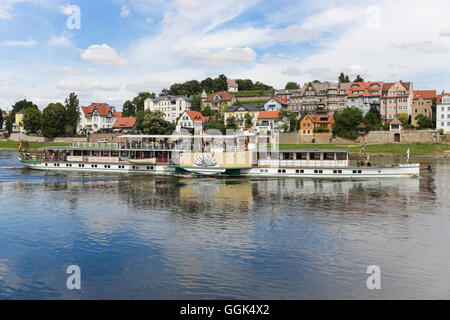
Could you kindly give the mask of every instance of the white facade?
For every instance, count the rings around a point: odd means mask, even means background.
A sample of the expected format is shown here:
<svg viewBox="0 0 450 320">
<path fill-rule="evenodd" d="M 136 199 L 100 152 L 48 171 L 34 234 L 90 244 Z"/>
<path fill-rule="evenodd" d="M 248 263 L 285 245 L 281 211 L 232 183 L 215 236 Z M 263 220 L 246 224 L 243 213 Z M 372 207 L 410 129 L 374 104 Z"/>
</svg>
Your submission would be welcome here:
<svg viewBox="0 0 450 320">
<path fill-rule="evenodd" d="M 95 105 L 93 105 L 86 107 L 82 107 L 80 111 L 80 115 L 79 119 L 77 123 L 77 133 L 87 132 L 85 133 L 94 133 L 100 130 L 112 130 L 114 124 L 116 120 L 114 108 L 111 108 L 104 105 L 99 106 Z"/>
<path fill-rule="evenodd" d="M 178 118 L 185 110 L 190 110 L 191 106 L 190 100 L 185 96 L 161 96 L 154 99 L 150 98 L 146 99 L 144 103 L 144 110 L 149 110 L 153 112 L 157 111 L 161 111 L 165 116 L 165 120 L 175 125 Z"/>
<path fill-rule="evenodd" d="M 450 96 L 443 96 L 440 104 L 437 104 L 436 111 L 437 112 L 436 117 L 436 127 L 438 130 L 441 129 L 446 133 L 450 132 Z"/>
</svg>

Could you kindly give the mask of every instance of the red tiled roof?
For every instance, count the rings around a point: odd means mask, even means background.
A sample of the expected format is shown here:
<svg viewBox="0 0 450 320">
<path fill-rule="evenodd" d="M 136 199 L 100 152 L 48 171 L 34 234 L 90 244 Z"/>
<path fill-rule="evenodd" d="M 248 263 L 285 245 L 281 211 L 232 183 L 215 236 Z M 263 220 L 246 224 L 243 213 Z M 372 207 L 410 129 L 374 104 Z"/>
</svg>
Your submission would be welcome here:
<svg viewBox="0 0 450 320">
<path fill-rule="evenodd" d="M 288 105 L 288 102 L 276 96 L 274 97 L 273 98 L 273 99 L 280 103 L 284 105 Z"/>
<path fill-rule="evenodd" d="M 97 109 L 101 117 L 106 117 L 111 110 L 106 104 L 91 104 L 91 105 L 83 107 L 82 108 L 83 111 L 86 117 L 91 117 L 93 112 L 95 108 Z"/>
<path fill-rule="evenodd" d="M 122 112 L 115 112 L 114 115 L 114 117 L 122 117 Z"/>
<path fill-rule="evenodd" d="M 198 121 L 202 122 L 202 123 L 208 120 L 209 118 L 202 115 L 201 112 L 197 111 L 190 110 L 186 110 L 185 112 L 193 122 Z"/>
<path fill-rule="evenodd" d="M 334 122 L 334 116 L 332 115 L 308 115 L 305 117 L 307 117 L 314 123 L 327 123 Z"/>
<path fill-rule="evenodd" d="M 233 97 L 232 95 L 225 91 L 222 91 L 218 92 L 213 92 L 209 95 L 207 99 L 211 101 L 213 100 L 216 95 L 219 95 L 221 97 L 222 101 L 231 101 Z"/>
<path fill-rule="evenodd" d="M 436 90 L 415 90 L 414 93 L 414 99 L 418 99 L 420 98 L 427 99 L 431 99 L 436 98 Z"/>
<path fill-rule="evenodd" d="M 441 104 L 442 102 L 442 98 L 445 96 L 450 96 L 450 93 L 446 93 L 442 95 L 439 95 L 435 98 L 437 98 L 436 100 L 436 104 Z"/>
<path fill-rule="evenodd" d="M 383 83 L 381 82 L 353 82 L 350 87 L 348 97 L 366 97 L 381 96 L 381 91 Z M 363 93 L 359 93 L 359 91 L 363 91 Z M 378 85 L 378 87 L 377 87 L 373 85 Z M 354 85 L 358 85 L 357 87 Z"/>
<path fill-rule="evenodd" d="M 114 129 L 133 129 L 136 123 L 136 118 L 134 117 L 118 117 L 115 122 L 113 126 Z"/>
<path fill-rule="evenodd" d="M 281 118 L 280 116 L 280 112 L 278 111 L 260 111 L 259 114 L 258 119 L 277 119 Z"/>
</svg>

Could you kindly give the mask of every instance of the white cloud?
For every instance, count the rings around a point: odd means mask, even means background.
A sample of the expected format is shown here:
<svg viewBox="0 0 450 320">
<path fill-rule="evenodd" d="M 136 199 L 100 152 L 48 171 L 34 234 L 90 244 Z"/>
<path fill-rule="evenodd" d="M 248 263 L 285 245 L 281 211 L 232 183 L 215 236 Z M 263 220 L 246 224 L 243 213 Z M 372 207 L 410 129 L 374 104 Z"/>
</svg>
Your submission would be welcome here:
<svg viewBox="0 0 450 320">
<path fill-rule="evenodd" d="M 243 64 L 247 64 L 253 62 L 256 58 L 256 54 L 249 46 L 244 48 L 226 48 L 218 50 L 210 50 L 206 49 L 190 48 L 185 51 L 184 56 L 189 60 L 201 66 L 208 67 L 222 67 L 230 65 Z"/>
<path fill-rule="evenodd" d="M 290 66 L 280 72 L 284 75 L 293 76 L 297 76 L 302 74 L 301 70 L 294 66 Z"/>
<path fill-rule="evenodd" d="M 80 91 L 86 91 L 90 92 L 94 90 L 107 91 L 116 91 L 120 90 L 121 86 L 120 84 L 104 83 L 106 82 L 96 81 L 87 82 L 85 81 L 59 81 L 57 84 L 57 88 L 65 90 Z"/>
<path fill-rule="evenodd" d="M 30 39 L 25 41 L 17 40 L 4 41 L 3 40 L 2 45 L 10 47 L 31 47 L 37 44 L 37 43 L 34 39 L 30 38 Z"/>
<path fill-rule="evenodd" d="M 75 5 L 66 5 L 64 6 L 60 6 L 60 10 L 61 14 L 66 15 L 70 15 L 74 13 L 76 11 L 78 11 L 79 7 Z"/>
<path fill-rule="evenodd" d="M 84 75 L 94 73 L 97 71 L 93 69 L 79 69 L 67 66 L 65 66 L 60 68 L 59 68 L 58 72 L 62 74 L 75 75 Z"/>
<path fill-rule="evenodd" d="M 52 36 L 49 41 L 49 44 L 53 46 L 66 46 L 71 45 L 71 41 L 69 39 L 64 36 Z"/>
<path fill-rule="evenodd" d="M 123 66 L 128 65 L 128 60 L 120 55 L 112 48 L 106 44 L 100 45 L 92 45 L 87 49 L 83 52 L 81 54 L 82 59 L 98 64 L 116 66 Z"/>
<path fill-rule="evenodd" d="M 128 17 L 129 13 L 130 15 L 130 10 L 127 6 L 123 5 L 121 8 L 120 16 L 124 18 Z"/>
</svg>

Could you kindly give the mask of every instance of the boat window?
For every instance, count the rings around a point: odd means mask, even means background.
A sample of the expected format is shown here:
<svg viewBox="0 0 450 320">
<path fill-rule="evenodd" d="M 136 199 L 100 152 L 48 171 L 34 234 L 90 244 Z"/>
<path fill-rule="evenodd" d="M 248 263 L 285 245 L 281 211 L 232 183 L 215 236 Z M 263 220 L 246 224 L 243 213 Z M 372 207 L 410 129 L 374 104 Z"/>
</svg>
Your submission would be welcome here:
<svg viewBox="0 0 450 320">
<path fill-rule="evenodd" d="M 320 153 L 310 153 L 310 160 L 320 160 Z"/>
<path fill-rule="evenodd" d="M 116 151 L 111 151 L 111 156 L 114 157 L 118 157 L 119 153 Z"/>
<path fill-rule="evenodd" d="M 283 153 L 283 160 L 293 160 L 293 153 Z"/>
<path fill-rule="evenodd" d="M 346 160 L 347 158 L 347 154 L 342 152 L 336 154 L 337 156 L 337 160 Z"/>
<path fill-rule="evenodd" d="M 307 158 L 307 154 L 304 152 L 300 153 L 297 153 L 296 155 L 296 159 L 299 160 L 306 160 Z"/>
<path fill-rule="evenodd" d="M 324 159 L 327 160 L 334 160 L 334 153 L 324 153 Z"/>
<path fill-rule="evenodd" d="M 102 151 L 102 156 L 107 157 L 109 156 L 109 151 Z"/>
</svg>

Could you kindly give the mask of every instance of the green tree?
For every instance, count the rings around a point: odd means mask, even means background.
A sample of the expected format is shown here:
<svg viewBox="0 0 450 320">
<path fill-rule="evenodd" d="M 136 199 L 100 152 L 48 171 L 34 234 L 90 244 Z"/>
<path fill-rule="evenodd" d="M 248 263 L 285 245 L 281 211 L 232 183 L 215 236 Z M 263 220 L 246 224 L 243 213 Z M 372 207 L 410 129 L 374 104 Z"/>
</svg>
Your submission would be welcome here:
<svg viewBox="0 0 450 320">
<path fill-rule="evenodd" d="M 172 131 L 170 122 L 166 121 L 163 113 L 158 111 L 154 112 L 148 110 L 144 112 L 143 119 L 141 123 L 142 132 L 145 134 L 156 135 L 169 135 Z"/>
<path fill-rule="evenodd" d="M 44 137 L 51 138 L 59 136 L 64 134 L 65 130 L 65 110 L 64 106 L 60 103 L 51 103 L 42 111 L 41 126 L 41 131 Z"/>
<path fill-rule="evenodd" d="M 417 121 L 417 125 L 419 129 L 427 129 L 432 127 L 432 120 L 428 117 L 424 115 L 420 114 L 416 116 L 415 119 Z"/>
<path fill-rule="evenodd" d="M 379 113 L 369 111 L 364 117 L 363 121 L 366 126 L 366 130 L 367 132 L 377 130 L 381 130 L 382 128 L 381 118 L 379 114 Z"/>
<path fill-rule="evenodd" d="M 342 83 L 349 83 L 350 81 L 349 76 L 344 74 L 345 73 L 341 72 L 338 78 L 338 81 Z"/>
<path fill-rule="evenodd" d="M 201 99 L 200 94 L 196 94 L 192 96 L 191 103 L 191 109 L 195 111 L 200 111 L 201 107 Z"/>
<path fill-rule="evenodd" d="M 339 112 L 335 112 L 334 116 L 335 118 L 335 125 L 333 130 L 336 135 L 343 138 L 355 140 L 359 136 L 359 132 L 358 127 L 361 123 L 363 119 L 362 113 L 359 109 L 355 108 L 347 108 Z"/>
<path fill-rule="evenodd" d="M 37 134 L 40 132 L 41 126 L 41 114 L 40 110 L 36 107 L 31 107 L 26 109 L 25 114 L 24 112 L 23 124 L 25 131 L 29 134 Z"/>
<path fill-rule="evenodd" d="M 205 106 L 203 109 L 202 107 L 201 114 L 204 116 L 212 116 L 213 113 L 209 105 Z"/>
<path fill-rule="evenodd" d="M 15 114 L 23 110 L 26 111 L 26 109 L 27 109 L 31 107 L 37 107 L 34 103 L 25 99 L 15 103 L 12 107 L 12 111 L 11 114 Z"/>
<path fill-rule="evenodd" d="M 77 96 L 74 92 L 69 93 L 69 97 L 65 99 L 65 135 L 68 136 L 73 136 L 76 132 L 77 123 L 79 119 L 79 100 Z"/>
<path fill-rule="evenodd" d="M 9 116 L 6 118 L 5 123 L 5 128 L 9 136 L 10 135 L 11 135 L 13 129 L 13 125 L 15 121 L 15 115 L 12 111 Z"/>
<path fill-rule="evenodd" d="M 131 117 L 136 115 L 136 108 L 133 103 L 129 100 L 126 100 L 124 104 L 122 110 L 124 118 L 125 117 Z"/>
<path fill-rule="evenodd" d="M 364 82 L 364 79 L 359 75 L 357 75 L 356 80 L 355 78 L 354 82 Z"/>
<path fill-rule="evenodd" d="M 0 129 L 3 128 L 3 124 L 5 120 L 4 118 L 3 120 L 3 113 L 1 109 L 0 110 Z"/>
<path fill-rule="evenodd" d="M 231 116 L 227 118 L 226 123 L 226 129 L 232 129 L 234 130 L 238 128 L 236 120 L 237 119 L 233 116 Z"/>
<path fill-rule="evenodd" d="M 402 122 L 403 127 L 407 127 L 409 123 L 409 117 L 408 115 L 404 113 L 401 113 L 397 115 L 397 119 L 401 122 Z"/>
<path fill-rule="evenodd" d="M 253 127 L 253 117 L 250 113 L 246 113 L 245 116 L 245 127 L 248 129 Z"/>
<path fill-rule="evenodd" d="M 135 98 L 133 98 L 132 102 L 135 107 L 136 112 L 140 110 L 144 110 L 144 101 L 149 98 L 153 98 L 154 99 L 156 95 L 155 94 L 155 93 L 144 92 L 140 92 Z"/>
<path fill-rule="evenodd" d="M 283 120 L 284 120 L 284 125 L 283 123 L 282 128 L 284 128 L 285 133 L 286 132 L 288 131 L 293 132 L 297 130 L 299 125 L 299 121 L 296 113 L 290 110 L 286 110 L 282 109 L 284 110 L 280 110 L 280 115 Z"/>
<path fill-rule="evenodd" d="M 288 82 L 285 87 L 286 90 L 291 89 L 298 89 L 300 88 L 298 84 L 295 82 Z"/>
</svg>

